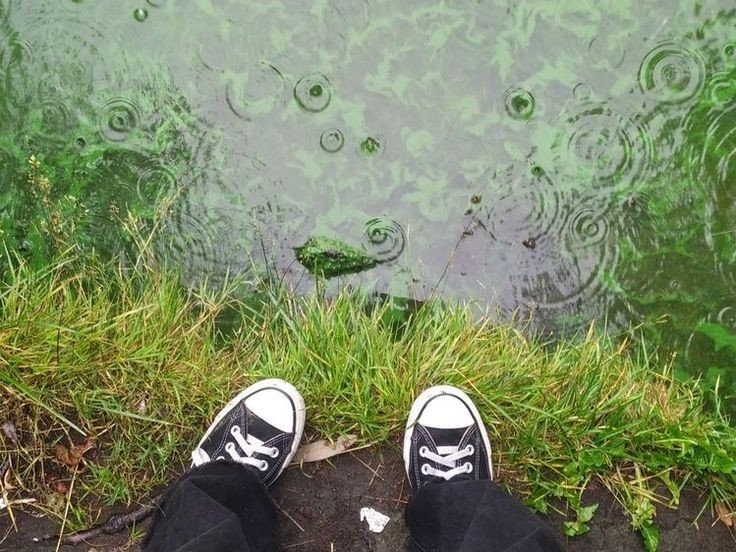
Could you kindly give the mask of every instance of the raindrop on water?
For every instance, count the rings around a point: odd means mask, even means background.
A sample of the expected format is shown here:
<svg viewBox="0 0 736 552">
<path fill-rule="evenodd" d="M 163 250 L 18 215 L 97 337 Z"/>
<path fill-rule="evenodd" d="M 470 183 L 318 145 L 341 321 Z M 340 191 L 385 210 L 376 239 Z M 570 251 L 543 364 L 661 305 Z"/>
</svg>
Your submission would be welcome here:
<svg viewBox="0 0 736 552">
<path fill-rule="evenodd" d="M 535 105 L 535 100 L 530 92 L 522 88 L 515 88 L 508 91 L 505 96 L 505 108 L 508 115 L 514 119 L 519 120 L 528 120 L 533 116 Z"/>
<path fill-rule="evenodd" d="M 331 100 L 331 93 L 329 80 L 322 73 L 312 73 L 301 78 L 296 84 L 294 90 L 294 97 L 298 104 L 305 110 L 311 112 L 320 112 L 327 108 Z"/>
<path fill-rule="evenodd" d="M 385 262 L 393 260 L 399 257 L 404 250 L 406 237 L 403 228 L 399 223 L 393 220 L 385 218 L 374 218 L 367 221 L 364 234 L 367 240 L 367 249 L 373 258 L 380 262 Z"/>
<path fill-rule="evenodd" d="M 331 153 L 335 153 L 341 150 L 344 144 L 344 137 L 343 132 L 336 128 L 332 128 L 323 132 L 320 138 L 320 145 L 324 151 Z"/>
<path fill-rule="evenodd" d="M 163 258 L 177 259 L 180 265 L 182 283 L 187 286 L 196 286 L 203 278 L 217 276 L 227 272 L 227 261 L 232 255 L 232 242 L 228 239 L 234 227 L 233 220 L 214 212 L 203 208 L 199 201 L 194 201 L 183 198 L 168 215 L 153 245 L 154 249 Z"/>
<path fill-rule="evenodd" d="M 119 142 L 125 140 L 131 133 L 137 129 L 140 123 L 140 114 L 135 104 L 131 101 L 125 98 L 117 98 L 110 101 L 104 108 L 100 123 L 100 131 L 103 137 L 114 142 Z"/>
<path fill-rule="evenodd" d="M 695 51 L 673 42 L 665 42 L 658 45 L 646 54 L 639 69 L 639 83 L 642 91 L 654 99 L 663 103 L 674 104 L 686 102 L 699 94 L 703 87 L 706 70 L 705 63 L 701 55 Z"/>
<path fill-rule="evenodd" d="M 368 136 L 362 141 L 360 145 L 360 149 L 362 153 L 369 157 L 373 157 L 379 154 L 383 149 L 383 140 L 379 137 Z"/>
<path fill-rule="evenodd" d="M 154 205 L 173 197 L 178 185 L 177 179 L 173 171 L 167 167 L 160 165 L 155 160 L 150 159 L 141 169 L 137 176 L 136 189 L 138 197 L 141 201 L 150 205 Z"/>
<path fill-rule="evenodd" d="M 717 319 L 718 323 L 728 326 L 732 328 L 736 328 L 736 308 L 729 306 L 723 308 L 719 311 L 717 315 Z"/>
<path fill-rule="evenodd" d="M 635 116 L 627 116 L 616 114 L 606 103 L 586 103 L 581 106 L 580 110 L 568 117 L 566 122 L 571 128 L 567 141 L 572 163 L 585 172 L 585 179 L 600 184 L 624 187 L 648 168 L 653 154 L 652 141 L 642 120 Z"/>
<path fill-rule="evenodd" d="M 48 91 L 48 96 L 40 99 L 33 106 L 28 117 L 38 126 L 32 126 L 33 130 L 29 133 L 36 148 L 42 144 L 48 146 L 56 146 L 69 143 L 70 138 L 68 133 L 74 122 L 73 110 L 70 103 L 63 96 L 63 91 L 52 88 Z"/>
<path fill-rule="evenodd" d="M 490 182 L 493 188 L 493 199 L 489 202 L 485 213 L 484 222 L 493 240 L 497 242 L 515 247 L 523 240 L 556 233 L 563 213 L 561 208 L 559 191 L 540 166 L 536 165 L 531 169 L 532 177 L 527 173 L 528 167 L 519 165 L 514 165 L 499 170 Z"/>
<path fill-rule="evenodd" d="M 545 171 L 542 167 L 538 165 L 534 165 L 531 169 L 531 174 L 536 178 L 541 178 L 545 175 Z"/>
<path fill-rule="evenodd" d="M 577 253 L 588 248 L 601 246 L 607 239 L 609 234 L 610 224 L 605 212 L 601 207 L 590 200 L 582 202 L 580 207 L 575 209 L 570 215 L 567 222 L 567 245 L 570 251 Z"/>
</svg>

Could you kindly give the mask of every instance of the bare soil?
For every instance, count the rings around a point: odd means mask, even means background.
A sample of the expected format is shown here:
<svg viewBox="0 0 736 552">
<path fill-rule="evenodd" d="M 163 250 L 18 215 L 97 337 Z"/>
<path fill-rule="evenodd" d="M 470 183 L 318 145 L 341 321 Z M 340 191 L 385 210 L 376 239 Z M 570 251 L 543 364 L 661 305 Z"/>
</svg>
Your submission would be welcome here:
<svg viewBox="0 0 736 552">
<path fill-rule="evenodd" d="M 408 536 L 403 519 L 403 511 L 410 494 L 400 453 L 393 446 L 345 454 L 328 461 L 287 469 L 273 488 L 273 497 L 280 511 L 282 542 L 285 550 L 301 552 L 316 551 L 396 552 L 406 549 Z M 709 511 L 704 512 L 697 525 L 693 523 L 703 506 L 703 498 L 692 490 L 684 492 L 679 510 L 660 508 L 657 521 L 661 531 L 660 550 L 690 552 L 736 550 L 736 542 L 726 526 L 721 523 L 714 523 Z M 563 516 L 556 513 L 545 518 L 567 550 L 584 552 L 645 550 L 641 540 L 632 530 L 628 516 L 605 489 L 593 488 L 585 495 L 584 504 L 599 502 L 600 506 L 588 533 L 580 537 L 568 538 L 562 534 Z M 37 541 L 59 530 L 50 519 L 15 510 L 17 531 L 12 527 L 6 510 L 0 514 L 0 545 L 1 551 L 50 551 L 56 549 L 56 540 Z M 80 546 L 62 546 L 61 550 L 73 551 L 108 550 L 139 550 L 127 531 L 111 536 L 104 536 Z M 382 534 L 370 533 L 366 522 L 359 521 L 359 511 L 363 506 L 372 507 L 391 518 Z M 138 535 L 148 527 L 145 521 L 137 530 Z"/>
</svg>

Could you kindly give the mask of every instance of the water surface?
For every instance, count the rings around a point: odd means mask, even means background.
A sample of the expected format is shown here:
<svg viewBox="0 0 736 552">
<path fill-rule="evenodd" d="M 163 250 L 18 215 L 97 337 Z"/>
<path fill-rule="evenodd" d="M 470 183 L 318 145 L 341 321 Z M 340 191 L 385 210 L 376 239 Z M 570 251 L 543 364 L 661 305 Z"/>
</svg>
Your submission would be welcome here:
<svg viewBox="0 0 736 552">
<path fill-rule="evenodd" d="M 532 316 L 540 328 L 573 331 L 599 319 L 617 329 L 647 321 L 648 335 L 666 351 L 678 351 L 682 368 L 733 388 L 736 353 L 736 181 L 736 11 L 731 0 L 688 2 L 422 0 L 418 1 L 321 0 L 288 2 L 240 0 L 0 0 L 0 220 L 6 241 L 30 256 L 42 248 L 32 229 L 39 210 L 26 190 L 27 159 L 32 153 L 52 167 L 55 199 L 75 219 L 86 244 L 124 258 L 125 245 L 113 228 L 128 210 L 158 230 L 154 246 L 159 255 L 181 264 L 186 285 L 234 271 L 257 277 L 273 273 L 305 293 L 315 282 L 294 254 L 313 235 L 340 239 L 380 261 L 368 270 L 329 282 L 335 289 L 348 281 L 380 293 L 422 300 L 432 296 L 474 302 L 502 316 Z"/>
</svg>

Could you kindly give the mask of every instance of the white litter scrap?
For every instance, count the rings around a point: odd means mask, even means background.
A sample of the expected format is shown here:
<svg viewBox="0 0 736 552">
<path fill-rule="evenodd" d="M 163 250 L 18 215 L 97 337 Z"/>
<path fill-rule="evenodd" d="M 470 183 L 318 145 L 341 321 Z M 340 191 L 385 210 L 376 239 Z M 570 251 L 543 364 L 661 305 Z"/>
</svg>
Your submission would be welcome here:
<svg viewBox="0 0 736 552">
<path fill-rule="evenodd" d="M 369 530 L 375 533 L 381 533 L 391 518 L 369 507 L 363 507 L 360 511 L 360 521 L 368 520 Z"/>
<path fill-rule="evenodd" d="M 0 510 L 2 510 L 6 508 L 7 507 L 7 503 L 4 498 L 0 497 Z"/>
</svg>

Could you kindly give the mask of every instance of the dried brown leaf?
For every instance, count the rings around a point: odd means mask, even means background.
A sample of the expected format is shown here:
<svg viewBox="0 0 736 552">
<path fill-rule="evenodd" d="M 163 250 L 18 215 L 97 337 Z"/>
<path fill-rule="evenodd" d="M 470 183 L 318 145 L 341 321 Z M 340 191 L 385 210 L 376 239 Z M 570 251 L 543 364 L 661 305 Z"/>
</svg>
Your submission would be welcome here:
<svg viewBox="0 0 736 552">
<path fill-rule="evenodd" d="M 315 462 L 324 460 L 344 453 L 350 450 L 350 448 L 357 440 L 357 436 L 353 435 L 347 435 L 337 439 L 335 443 L 330 443 L 324 440 L 317 441 L 301 447 L 297 452 L 292 462 L 296 464 Z"/>
<path fill-rule="evenodd" d="M 78 444 L 73 444 L 71 448 L 67 448 L 64 444 L 57 444 L 54 450 L 55 456 L 59 462 L 72 468 L 77 467 L 82 460 L 86 452 L 96 447 L 95 439 L 89 438 L 82 443 Z"/>
<path fill-rule="evenodd" d="M 715 502 L 715 510 L 718 517 L 718 520 L 725 524 L 729 528 L 733 527 L 734 521 L 733 522 L 734 513 L 730 511 L 726 505 L 721 502 Z"/>
<path fill-rule="evenodd" d="M 54 478 L 49 480 L 47 484 L 50 490 L 58 494 L 65 495 L 68 493 L 69 489 L 68 485 L 64 482 Z"/>
<path fill-rule="evenodd" d="M 716 502 L 716 514 L 718 514 L 718 520 L 722 522 L 726 527 L 733 527 L 733 519 L 734 513 L 730 511 L 726 505 L 722 502 Z"/>
</svg>

